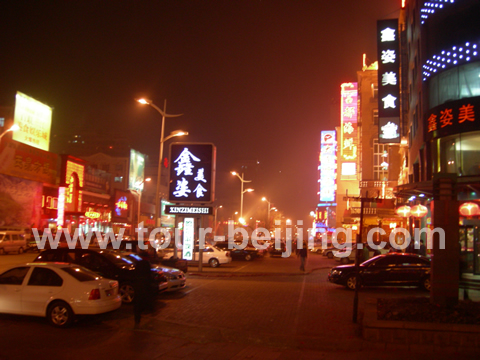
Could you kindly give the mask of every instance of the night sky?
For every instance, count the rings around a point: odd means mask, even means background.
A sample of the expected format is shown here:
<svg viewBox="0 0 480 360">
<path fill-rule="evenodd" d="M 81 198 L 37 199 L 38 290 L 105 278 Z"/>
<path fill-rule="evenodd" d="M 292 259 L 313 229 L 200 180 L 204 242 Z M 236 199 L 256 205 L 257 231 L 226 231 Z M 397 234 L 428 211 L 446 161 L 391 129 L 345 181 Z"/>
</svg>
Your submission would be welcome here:
<svg viewBox="0 0 480 360">
<path fill-rule="evenodd" d="M 366 53 L 369 63 L 376 61 L 376 20 L 399 17 L 400 0 L 277 0 L 127 1 L 123 0 L 41 1 L 3 0 L 0 4 L 0 106 L 13 106 L 16 91 L 20 91 L 54 108 L 52 134 L 74 133 L 80 129 L 103 134 L 106 138 L 127 137 L 135 149 L 147 154 L 153 159 L 158 158 L 161 116 L 152 108 L 135 103 L 134 98 L 148 97 L 161 109 L 166 98 L 168 114 L 185 114 L 178 118 L 166 120 L 166 134 L 179 128 L 191 134 L 184 141 L 215 143 L 217 149 L 217 204 L 224 204 L 227 213 L 240 209 L 240 181 L 229 172 L 240 171 L 243 164 L 246 178 L 255 192 L 245 194 L 244 213 L 265 205 L 260 199 L 265 196 L 291 219 L 306 219 L 317 203 L 318 156 L 320 131 L 333 129 L 339 122 L 339 92 L 341 83 L 356 81 L 356 72 L 362 68 L 362 54 Z"/>
</svg>

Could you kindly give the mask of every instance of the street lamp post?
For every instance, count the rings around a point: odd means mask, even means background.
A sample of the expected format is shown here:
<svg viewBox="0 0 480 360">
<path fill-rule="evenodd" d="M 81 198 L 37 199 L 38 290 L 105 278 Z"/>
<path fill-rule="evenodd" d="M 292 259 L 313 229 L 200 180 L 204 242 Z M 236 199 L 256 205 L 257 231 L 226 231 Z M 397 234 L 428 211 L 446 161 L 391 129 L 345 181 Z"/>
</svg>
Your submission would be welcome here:
<svg viewBox="0 0 480 360">
<path fill-rule="evenodd" d="M 250 180 L 244 180 L 244 176 L 243 172 L 241 177 L 234 171 L 232 171 L 231 174 L 237 176 L 241 182 L 241 203 L 240 214 L 240 218 L 243 219 L 243 194 L 246 192 L 251 192 L 255 190 L 253 189 L 248 189 L 244 190 L 244 183 L 247 183 L 252 181 Z"/>
<path fill-rule="evenodd" d="M 153 108 L 162 116 L 161 133 L 160 139 L 159 160 L 158 165 L 157 180 L 155 202 L 155 226 L 158 227 L 158 220 L 160 213 L 160 188 L 161 172 L 163 153 L 163 146 L 164 142 L 172 137 L 176 136 L 189 135 L 185 132 L 176 131 L 178 132 L 172 132 L 169 136 L 164 139 L 164 135 L 165 117 L 178 117 L 184 114 L 172 115 L 166 113 L 166 99 L 164 102 L 164 110 L 162 110 L 158 107 L 150 100 L 141 98 L 143 99 L 137 99 L 138 102 L 142 104 L 149 105 Z"/>
<path fill-rule="evenodd" d="M 220 205 L 215 207 L 214 222 L 214 235 L 217 235 L 217 215 L 218 209 L 222 208 L 223 206 L 224 205 Z"/>
<path fill-rule="evenodd" d="M 264 201 L 268 203 L 267 220 L 267 224 L 266 224 L 269 231 L 270 231 L 270 210 L 271 202 L 266 199 L 266 197 L 264 197 L 263 196 L 262 201 Z"/>
<path fill-rule="evenodd" d="M 140 211 L 141 205 L 142 190 L 140 188 L 139 190 L 135 190 L 137 191 L 138 201 L 137 221 L 137 228 L 140 228 L 140 217 L 141 209 Z M 152 181 L 151 180 L 151 178 L 146 178 L 139 184 L 139 188 L 146 182 Z"/>
</svg>

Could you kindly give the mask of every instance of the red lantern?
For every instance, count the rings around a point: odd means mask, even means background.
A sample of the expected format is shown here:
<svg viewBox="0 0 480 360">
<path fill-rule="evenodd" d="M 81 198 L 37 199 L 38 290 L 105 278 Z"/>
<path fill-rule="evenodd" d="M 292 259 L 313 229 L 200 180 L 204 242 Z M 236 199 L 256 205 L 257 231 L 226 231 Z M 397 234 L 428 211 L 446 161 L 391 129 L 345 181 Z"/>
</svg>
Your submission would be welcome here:
<svg viewBox="0 0 480 360">
<path fill-rule="evenodd" d="M 425 216 L 428 212 L 428 208 L 422 205 L 416 205 L 411 208 L 411 212 L 412 216 L 419 218 L 421 218 Z"/>
<path fill-rule="evenodd" d="M 410 216 L 411 210 L 410 206 L 406 205 L 405 205 L 396 209 L 396 214 L 403 217 L 407 217 Z"/>
<path fill-rule="evenodd" d="M 460 204 L 459 210 L 460 214 L 464 216 L 475 216 L 480 214 L 480 208 L 478 204 L 472 202 L 468 202 L 461 205 Z"/>
</svg>

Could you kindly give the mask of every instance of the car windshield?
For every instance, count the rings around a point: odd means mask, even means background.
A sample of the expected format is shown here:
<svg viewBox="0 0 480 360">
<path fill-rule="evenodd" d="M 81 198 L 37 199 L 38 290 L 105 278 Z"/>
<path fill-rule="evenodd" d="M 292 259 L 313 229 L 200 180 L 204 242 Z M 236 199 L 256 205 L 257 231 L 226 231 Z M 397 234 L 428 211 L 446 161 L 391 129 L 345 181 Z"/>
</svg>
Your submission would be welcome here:
<svg viewBox="0 0 480 360">
<path fill-rule="evenodd" d="M 73 266 L 69 267 L 64 267 L 60 269 L 73 277 L 80 282 L 91 281 L 97 280 L 101 278 L 99 275 L 85 268 L 78 266 Z"/>
</svg>

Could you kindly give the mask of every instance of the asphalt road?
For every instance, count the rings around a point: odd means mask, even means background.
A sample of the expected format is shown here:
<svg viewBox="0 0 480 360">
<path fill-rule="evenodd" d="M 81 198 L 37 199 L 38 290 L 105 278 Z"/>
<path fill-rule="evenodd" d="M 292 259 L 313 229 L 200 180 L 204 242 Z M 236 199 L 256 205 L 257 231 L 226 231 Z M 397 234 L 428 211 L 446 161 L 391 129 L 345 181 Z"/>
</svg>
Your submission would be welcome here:
<svg viewBox="0 0 480 360">
<path fill-rule="evenodd" d="M 0 315 L 0 359 L 19 359 L 23 358 L 50 359 L 118 358 L 163 359 L 243 359 L 247 358 L 298 359 L 304 358 L 365 359 L 430 358 L 429 354 L 405 354 L 401 351 L 385 352 L 385 345 L 366 342 L 360 338 L 362 309 L 366 301 L 380 297 L 426 296 L 424 292 L 416 288 L 361 289 L 360 295 L 358 323 L 353 323 L 353 292 L 326 281 L 328 269 L 339 263 L 312 253 L 308 259 L 306 273 L 299 271 L 300 260 L 294 256 L 285 259 L 267 257 L 248 262 L 236 261 L 216 269 L 205 267 L 201 273 L 196 267 L 190 267 L 187 277 L 187 286 L 183 291 L 162 294 L 157 297 L 154 312 L 143 315 L 140 330 L 133 330 L 133 307 L 123 305 L 118 311 L 98 316 L 80 318 L 72 328 L 63 330 L 50 327 L 45 319 L 10 315 Z M 0 256 L 0 270 L 9 264 L 32 261 L 37 254 Z M 443 357 L 436 353 L 435 359 Z"/>
</svg>

